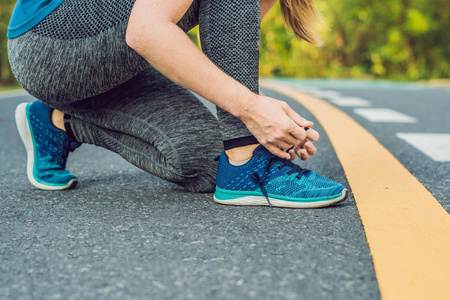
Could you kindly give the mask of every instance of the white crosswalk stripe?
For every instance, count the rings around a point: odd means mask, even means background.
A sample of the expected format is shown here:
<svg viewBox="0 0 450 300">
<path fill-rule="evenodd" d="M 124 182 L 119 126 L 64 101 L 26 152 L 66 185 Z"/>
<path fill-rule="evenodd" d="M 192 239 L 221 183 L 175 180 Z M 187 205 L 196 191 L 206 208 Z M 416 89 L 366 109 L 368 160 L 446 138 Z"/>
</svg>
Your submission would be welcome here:
<svg viewBox="0 0 450 300">
<path fill-rule="evenodd" d="M 391 109 L 383 108 L 354 108 L 354 113 L 359 115 L 363 117 L 372 122 L 398 123 L 416 123 L 417 119 L 405 114 L 396 111 Z"/>
<path fill-rule="evenodd" d="M 450 134 L 426 133 L 397 133 L 397 137 L 405 141 L 428 156 L 432 159 L 438 162 L 450 162 Z"/>
<path fill-rule="evenodd" d="M 371 105 L 369 101 L 358 97 L 334 97 L 330 99 L 330 102 L 342 107 L 368 107 Z"/>
<path fill-rule="evenodd" d="M 330 98 L 337 97 L 341 95 L 342 94 L 336 91 L 322 90 L 309 90 L 308 93 L 320 98 Z"/>
</svg>

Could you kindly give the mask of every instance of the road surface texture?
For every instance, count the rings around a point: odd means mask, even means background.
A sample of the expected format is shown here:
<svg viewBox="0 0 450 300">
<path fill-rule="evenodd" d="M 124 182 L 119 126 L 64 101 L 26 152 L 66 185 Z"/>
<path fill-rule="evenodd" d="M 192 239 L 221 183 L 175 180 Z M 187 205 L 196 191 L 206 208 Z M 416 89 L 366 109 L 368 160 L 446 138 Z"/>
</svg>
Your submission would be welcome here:
<svg viewBox="0 0 450 300">
<path fill-rule="evenodd" d="M 115 154 L 91 145 L 84 145 L 69 156 L 68 169 L 79 178 L 79 184 L 75 190 L 52 192 L 32 188 L 25 175 L 26 153 L 14 124 L 14 109 L 20 102 L 33 101 L 32 96 L 19 92 L 0 95 L 0 299 L 372 299 L 389 298 L 389 288 L 384 288 L 382 271 L 378 272 L 378 251 L 367 243 L 372 236 L 359 209 L 359 200 L 351 196 L 344 202 L 331 208 L 304 210 L 257 207 L 237 207 L 214 204 L 211 194 L 193 194 L 135 168 Z M 450 120 L 447 116 L 450 106 L 448 90 L 401 84 L 342 81 L 279 80 L 270 82 L 315 96 L 344 112 L 370 132 L 432 195 L 448 213 L 450 209 L 450 172 L 449 145 L 445 138 L 450 134 Z M 313 115 L 293 98 L 264 87 L 264 94 L 285 100 L 304 117 L 315 122 L 315 127 L 321 134 L 317 155 L 302 165 L 356 190 L 360 185 L 349 183 L 328 135 Z M 392 121 L 375 122 L 370 120 L 368 108 L 389 109 L 386 118 L 398 112 L 404 122 Z M 437 146 L 427 140 L 428 154 L 414 145 L 415 139 L 424 140 L 418 133 L 432 133 L 439 140 Z M 351 98 L 357 106 L 341 106 Z M 435 154 L 433 147 L 445 150 Z"/>
</svg>

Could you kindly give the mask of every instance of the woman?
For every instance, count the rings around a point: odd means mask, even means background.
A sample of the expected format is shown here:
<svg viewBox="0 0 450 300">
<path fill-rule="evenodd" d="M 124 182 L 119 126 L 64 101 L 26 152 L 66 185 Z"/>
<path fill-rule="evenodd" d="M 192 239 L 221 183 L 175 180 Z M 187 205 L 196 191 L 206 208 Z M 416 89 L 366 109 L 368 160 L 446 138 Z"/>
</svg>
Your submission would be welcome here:
<svg viewBox="0 0 450 300">
<path fill-rule="evenodd" d="M 306 208 L 327 206 L 345 200 L 348 191 L 341 185 L 292 163 L 295 154 L 304 160 L 317 152 L 311 141 L 317 141 L 320 135 L 311 128 L 314 124 L 302 118 L 285 103 L 259 94 L 258 75 L 260 21 L 277 0 L 71 0 L 18 0 L 8 30 L 10 63 L 19 83 L 31 94 L 42 101 L 19 105 L 16 111 L 16 122 L 28 154 L 27 174 L 32 184 L 40 189 L 55 190 L 73 188 L 78 180 L 65 169 L 68 153 L 83 143 L 94 144 L 114 151 L 141 169 L 180 185 L 193 192 L 211 192 L 215 189 L 214 199 L 219 203 L 237 205 L 263 205 Z M 299 37 L 317 43 L 311 23 L 315 15 L 313 0 L 282 0 L 283 15 Z M 198 93 L 218 106 L 218 121 L 188 90 Z M 191 42 L 185 33 L 198 24 L 204 54 Z M 212 159 L 221 152 L 218 165 Z"/>
</svg>

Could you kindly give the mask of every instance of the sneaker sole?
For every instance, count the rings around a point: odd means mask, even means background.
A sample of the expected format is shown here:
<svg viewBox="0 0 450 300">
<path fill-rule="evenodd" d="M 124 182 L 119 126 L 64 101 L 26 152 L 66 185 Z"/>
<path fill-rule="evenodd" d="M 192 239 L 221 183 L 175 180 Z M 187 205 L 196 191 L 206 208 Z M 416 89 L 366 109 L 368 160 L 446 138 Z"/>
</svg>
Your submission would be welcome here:
<svg viewBox="0 0 450 300">
<path fill-rule="evenodd" d="M 287 201 L 269 197 L 271 203 L 273 207 L 298 208 L 318 208 L 325 207 L 344 201 L 348 196 L 348 191 L 344 188 L 341 193 L 331 197 L 324 198 L 321 200 L 305 199 L 304 202 Z M 214 201 L 218 203 L 228 205 L 251 206 L 269 206 L 267 199 L 263 196 L 245 196 L 237 198 L 226 200 L 221 200 L 217 198 L 215 193 L 214 197 Z"/>
<path fill-rule="evenodd" d="M 63 185 L 50 185 L 39 182 L 34 178 L 34 156 L 35 158 L 33 139 L 31 132 L 31 128 L 27 116 L 27 107 L 29 103 L 21 103 L 16 109 L 15 114 L 15 118 L 17 127 L 21 138 L 23 142 L 27 152 L 27 175 L 28 179 L 32 185 L 40 189 L 45 190 L 64 190 L 74 188 L 77 184 L 77 179 L 70 180 L 67 184 Z"/>
</svg>

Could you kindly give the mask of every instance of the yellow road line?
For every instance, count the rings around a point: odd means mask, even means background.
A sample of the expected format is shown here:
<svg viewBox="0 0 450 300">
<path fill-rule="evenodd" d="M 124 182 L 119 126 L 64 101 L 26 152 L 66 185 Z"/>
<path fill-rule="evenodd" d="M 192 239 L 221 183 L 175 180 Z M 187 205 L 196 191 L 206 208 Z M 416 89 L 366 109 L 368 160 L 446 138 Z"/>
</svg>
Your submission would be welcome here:
<svg viewBox="0 0 450 300">
<path fill-rule="evenodd" d="M 439 203 L 405 167 L 367 131 L 345 113 L 323 100 L 302 93 L 292 88 L 268 81 L 262 81 L 262 87 L 278 92 L 298 101 L 316 117 L 328 135 L 349 181 L 365 230 L 373 260 L 380 290 L 383 299 L 407 300 L 416 299 L 450 299 L 450 216 Z"/>
</svg>

